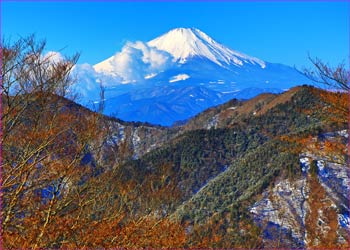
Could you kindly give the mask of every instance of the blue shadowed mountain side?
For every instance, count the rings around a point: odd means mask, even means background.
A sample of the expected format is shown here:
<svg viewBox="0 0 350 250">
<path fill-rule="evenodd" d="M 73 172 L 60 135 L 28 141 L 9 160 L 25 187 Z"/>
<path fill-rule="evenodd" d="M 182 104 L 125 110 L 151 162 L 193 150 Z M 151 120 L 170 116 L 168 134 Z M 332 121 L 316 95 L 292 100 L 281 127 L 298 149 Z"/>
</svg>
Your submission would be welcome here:
<svg viewBox="0 0 350 250">
<path fill-rule="evenodd" d="M 127 43 L 120 52 L 100 63 L 93 66 L 76 67 L 78 78 L 78 83 L 75 90 L 81 95 L 80 103 L 91 108 L 93 104 L 98 107 L 99 97 L 99 84 L 103 84 L 105 91 L 105 114 L 114 116 L 127 121 L 139 121 L 168 126 L 179 120 L 186 120 L 204 110 L 208 108 L 225 102 L 233 98 L 248 99 L 265 92 L 278 93 L 297 85 L 310 84 L 310 81 L 294 68 L 285 65 L 266 62 L 261 60 L 230 49 L 217 42 L 204 33 L 197 29 L 177 28 L 147 43 L 139 42 Z"/>
</svg>

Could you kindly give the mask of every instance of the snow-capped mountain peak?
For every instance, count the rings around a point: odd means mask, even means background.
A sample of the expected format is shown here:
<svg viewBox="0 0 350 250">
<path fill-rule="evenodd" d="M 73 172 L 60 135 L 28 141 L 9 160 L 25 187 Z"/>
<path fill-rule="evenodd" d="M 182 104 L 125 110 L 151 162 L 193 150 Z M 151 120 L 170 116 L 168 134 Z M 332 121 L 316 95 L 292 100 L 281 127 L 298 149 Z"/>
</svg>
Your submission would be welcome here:
<svg viewBox="0 0 350 250">
<path fill-rule="evenodd" d="M 221 66 L 233 64 L 238 65 L 242 65 L 245 63 L 257 64 L 264 68 L 265 66 L 265 62 L 259 59 L 245 55 L 245 54 L 232 50 L 217 42 L 206 34 L 198 29 L 194 28 L 177 28 L 172 30 L 171 30 L 165 34 L 148 42 L 148 45 L 167 52 L 171 54 L 174 58 L 176 60 L 181 63 L 185 63 L 189 58 L 197 56 L 205 58 Z"/>
<path fill-rule="evenodd" d="M 257 58 L 249 56 L 231 49 L 219 43 L 200 30 L 195 28 L 176 28 L 146 43 L 141 41 L 131 42 L 126 43 L 122 50 L 109 58 L 93 66 L 96 72 L 115 78 L 122 79 L 121 83 L 141 82 L 151 78 L 168 69 L 180 64 L 185 64 L 197 58 L 207 60 L 217 65 L 222 68 L 227 69 L 232 67 L 243 67 L 245 64 L 252 65 L 256 68 L 264 69 L 267 66 L 265 62 Z"/>
<path fill-rule="evenodd" d="M 128 42 L 113 56 L 95 65 L 83 65 L 76 70 L 79 81 L 74 87 L 76 91 L 84 96 L 82 104 L 90 107 L 91 103 L 99 100 L 99 92 L 101 83 L 105 90 L 105 114 L 110 115 L 118 114 L 119 118 L 129 121 L 142 121 L 165 125 L 170 125 L 175 121 L 187 119 L 210 107 L 223 103 L 233 98 L 242 99 L 247 99 L 263 92 L 278 93 L 295 85 L 308 84 L 308 80 L 295 69 L 285 65 L 266 62 L 233 50 L 219 43 L 200 30 L 193 28 L 176 28 L 148 42 L 139 41 Z"/>
</svg>

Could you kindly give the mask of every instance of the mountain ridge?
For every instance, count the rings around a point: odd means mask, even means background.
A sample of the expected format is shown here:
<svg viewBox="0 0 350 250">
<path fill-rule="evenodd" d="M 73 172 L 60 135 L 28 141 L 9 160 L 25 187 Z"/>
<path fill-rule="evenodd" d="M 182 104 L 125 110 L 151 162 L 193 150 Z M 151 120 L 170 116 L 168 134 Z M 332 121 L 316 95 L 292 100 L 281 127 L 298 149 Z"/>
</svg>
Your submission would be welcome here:
<svg viewBox="0 0 350 250">
<path fill-rule="evenodd" d="M 210 242 L 211 246 L 232 247 L 233 238 L 235 242 L 253 242 L 252 226 L 262 236 L 261 246 L 268 248 L 275 247 L 276 241 L 282 247 L 305 247 L 317 243 L 310 241 L 310 235 L 317 231 L 320 237 L 328 237 L 327 225 L 331 225 L 338 235 L 332 244 L 344 247 L 349 227 L 348 218 L 349 208 L 343 200 L 347 191 L 343 183 L 349 183 L 349 170 L 344 163 L 335 165 L 320 148 L 313 153 L 309 151 L 319 143 L 324 144 L 326 140 L 335 141 L 345 145 L 348 141 L 345 132 L 326 132 L 344 129 L 345 124 L 339 126 L 323 120 L 322 108 L 324 104 L 319 96 L 323 91 L 310 86 L 299 86 L 278 95 L 262 94 L 248 101 L 231 100 L 227 103 L 211 108 L 194 118 L 197 126 L 189 126 L 192 121 L 179 128 L 181 132 L 162 147 L 148 153 L 134 161 L 125 163 L 116 176 L 121 176 L 125 168 L 127 180 L 134 180 L 137 175 L 141 185 L 151 185 L 147 180 L 152 179 L 152 184 L 160 189 L 168 183 L 178 183 L 178 191 L 181 195 L 173 200 L 172 206 L 162 206 L 163 213 L 181 221 L 186 228 L 186 232 L 191 236 L 191 243 L 196 244 L 196 238 L 205 235 L 220 234 L 219 242 Z M 214 117 L 232 107 L 241 110 L 219 122 L 217 127 L 210 124 Z M 324 201 L 316 207 L 312 208 L 312 197 L 317 197 L 319 188 L 326 189 L 322 193 Z M 320 208 L 325 214 L 320 216 L 321 224 L 314 219 L 310 219 Z M 156 181 L 157 176 L 166 176 L 166 183 Z M 305 137 L 312 146 L 300 145 L 298 140 L 305 141 Z M 310 170 L 314 160 L 318 170 Z M 243 227 L 246 222 L 251 227 Z M 312 109 L 312 114 L 305 111 Z M 153 206 L 160 206 L 154 201 Z M 144 203 L 150 202 L 145 198 Z"/>
<path fill-rule="evenodd" d="M 280 94 L 262 94 L 250 100 L 245 101 L 234 99 L 205 111 L 183 126 L 170 128 L 138 123 L 129 123 L 93 112 L 71 101 L 55 95 L 45 102 L 46 111 L 60 106 L 64 117 L 72 116 L 72 120 L 79 129 L 72 132 L 70 142 L 62 141 L 62 148 L 69 159 L 70 148 L 75 147 L 76 141 L 85 130 L 80 128 L 92 128 L 91 139 L 85 142 L 81 157 L 76 167 L 76 181 L 60 186 L 60 197 L 70 194 L 71 202 L 62 204 L 63 208 L 55 219 L 69 218 L 75 213 L 81 224 L 81 218 L 90 218 L 80 229 L 84 232 L 89 229 L 88 240 L 95 236 L 102 240 L 92 245 L 105 247 L 128 246 L 120 240 L 114 241 L 116 235 L 130 239 L 130 233 L 141 239 L 149 239 L 149 235 L 163 220 L 179 223 L 175 233 L 172 227 L 161 227 L 159 231 L 165 238 L 180 232 L 184 236 L 180 247 L 207 248 L 240 248 L 249 244 L 249 248 L 298 248 L 330 246 L 337 249 L 348 247 L 350 225 L 348 199 L 350 173 L 345 151 L 329 151 L 330 145 L 343 146 L 345 150 L 349 145 L 347 124 L 324 119 L 323 112 L 328 108 L 322 96 L 325 92 L 310 86 L 299 86 Z M 83 246 L 86 239 L 80 230 L 71 230 L 69 235 L 60 235 L 45 244 L 57 248 L 69 242 Z M 34 191 L 36 197 L 41 195 L 41 199 L 30 199 L 36 207 L 45 204 L 52 184 L 51 180 Z M 30 118 L 40 99 L 36 99 L 21 115 L 21 120 Z M 139 231 L 140 223 L 146 218 L 155 218 L 154 227 Z M 111 210 L 122 214 L 111 226 L 102 219 L 109 218 Z M 13 229 L 20 234 L 23 227 L 16 227 L 21 220 L 22 210 L 18 210 Z M 91 208 L 80 207 L 81 198 L 94 201 Z M 134 247 L 160 247 L 148 242 L 134 243 Z M 237 112 L 224 117 L 213 123 L 218 114 L 224 114 L 228 109 Z M 63 161 L 55 172 L 65 175 L 66 165 Z M 57 224 L 66 227 L 67 220 L 53 222 L 52 229 L 57 231 Z M 129 225 L 131 229 L 121 235 L 118 230 Z M 30 175 L 28 184 L 34 183 L 37 175 Z M 167 239 L 161 247 L 173 247 Z M 328 92 L 330 96 L 337 97 L 337 93 Z M 23 148 L 13 147 L 12 153 Z M 95 200 L 96 193 L 104 195 Z M 61 159 L 53 154 L 58 163 Z M 76 191 L 81 192 L 81 196 L 76 196 Z M 19 242 L 13 241 L 12 246 Z M 44 114 L 41 119 L 46 119 Z"/>
</svg>

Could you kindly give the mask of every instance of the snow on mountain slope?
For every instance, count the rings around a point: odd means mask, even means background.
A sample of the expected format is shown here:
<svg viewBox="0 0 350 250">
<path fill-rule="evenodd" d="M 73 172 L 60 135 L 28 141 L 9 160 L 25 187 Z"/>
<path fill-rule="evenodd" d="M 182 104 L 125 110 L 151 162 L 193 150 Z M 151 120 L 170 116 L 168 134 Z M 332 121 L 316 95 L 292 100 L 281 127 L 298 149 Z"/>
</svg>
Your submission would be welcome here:
<svg viewBox="0 0 350 250">
<path fill-rule="evenodd" d="M 200 30 L 193 28 L 178 28 L 169 31 L 163 35 L 148 42 L 127 42 L 120 52 L 93 66 L 77 67 L 78 83 L 75 90 L 83 95 L 81 104 L 90 107 L 88 103 L 98 103 L 100 84 L 105 88 L 105 106 L 108 107 L 106 114 L 116 114 L 120 118 L 130 121 L 146 121 L 164 125 L 169 125 L 179 120 L 187 119 L 199 112 L 214 105 L 223 103 L 232 98 L 247 99 L 266 91 L 270 92 L 279 93 L 296 85 L 309 84 L 309 80 L 292 67 L 280 64 L 266 62 L 233 50 L 217 42 Z M 210 99 L 202 101 L 203 98 L 188 98 L 183 93 L 183 89 L 191 89 L 192 93 L 187 94 L 195 97 L 199 86 L 201 90 L 215 92 L 215 101 Z M 168 93 L 162 93 L 163 90 L 171 91 L 172 96 L 176 97 L 176 103 L 171 103 L 164 98 Z M 125 98 L 128 94 L 139 97 L 136 99 Z M 117 107 L 124 106 L 122 111 Z M 158 93 L 151 97 L 150 93 Z M 186 106 L 191 108 L 182 109 Z M 121 103 L 122 99 L 126 103 Z M 182 107 L 176 108 L 174 113 L 174 107 Z"/>
<path fill-rule="evenodd" d="M 241 67 L 244 63 L 257 64 L 264 68 L 265 66 L 265 62 L 261 60 L 235 51 L 228 48 L 217 42 L 203 32 L 198 29 L 192 28 L 178 28 L 172 30 L 165 34 L 149 42 L 147 44 L 160 50 L 166 51 L 172 55 L 175 59 L 181 63 L 185 63 L 188 58 L 196 56 L 206 58 L 220 66 L 234 64 Z"/>
<path fill-rule="evenodd" d="M 182 81 L 187 79 L 191 77 L 190 76 L 186 74 L 178 74 L 180 75 L 173 76 L 169 81 L 169 83 L 177 82 L 178 81 Z"/>
<path fill-rule="evenodd" d="M 346 244 L 346 240 L 349 236 L 350 227 L 349 212 L 349 200 L 350 168 L 346 164 L 345 157 L 340 155 L 334 157 L 335 152 L 330 153 L 325 150 L 312 152 L 305 150 L 299 156 L 300 164 L 303 173 L 302 176 L 292 180 L 280 180 L 264 192 L 262 199 L 256 202 L 249 210 L 259 222 L 264 221 L 283 229 L 289 230 L 294 238 L 308 247 L 317 247 L 322 246 L 322 240 L 330 239 L 332 233 L 336 232 L 334 241 L 340 246 Z M 322 146 L 326 141 L 338 140 L 339 144 L 345 143 L 347 139 L 344 135 L 343 131 L 347 134 L 347 130 L 324 134 L 320 138 L 314 137 L 310 143 L 321 143 Z M 312 177 L 311 170 L 311 163 L 315 164 L 316 169 L 316 174 Z"/>
<path fill-rule="evenodd" d="M 227 47 L 217 42 L 206 34 L 198 29 L 192 28 L 176 28 L 161 36 L 146 43 L 139 41 L 134 43 L 129 42 L 123 47 L 122 51 L 95 65 L 94 69 L 98 72 L 117 77 L 121 77 L 125 79 L 121 83 L 127 83 L 139 81 L 146 78 L 150 75 L 154 75 L 171 67 L 176 62 L 182 64 L 186 63 L 190 59 L 195 57 L 204 58 L 222 67 L 226 68 L 230 65 L 242 67 L 245 64 L 257 65 L 262 68 L 266 67 L 265 62 L 261 60 L 230 49 Z"/>
</svg>

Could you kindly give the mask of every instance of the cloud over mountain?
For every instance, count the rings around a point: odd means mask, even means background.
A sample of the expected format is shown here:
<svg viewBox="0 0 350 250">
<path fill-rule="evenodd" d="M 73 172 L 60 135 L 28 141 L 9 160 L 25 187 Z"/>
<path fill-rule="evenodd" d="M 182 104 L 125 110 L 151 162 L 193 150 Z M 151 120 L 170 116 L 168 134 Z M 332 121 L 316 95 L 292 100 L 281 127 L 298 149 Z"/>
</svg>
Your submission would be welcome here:
<svg viewBox="0 0 350 250">
<path fill-rule="evenodd" d="M 168 68 L 174 64 L 172 55 L 165 51 L 159 50 L 157 48 L 149 46 L 148 44 L 140 41 L 136 42 L 129 42 L 122 48 L 121 52 L 116 53 L 115 55 L 100 63 L 95 65 L 94 67 L 97 72 L 102 72 L 105 74 L 113 76 L 119 76 L 123 79 L 122 83 L 126 83 L 143 81 L 148 76 L 155 75 L 160 72 Z"/>
<path fill-rule="evenodd" d="M 143 121 L 170 126 L 175 121 L 187 119 L 209 107 L 223 103 L 233 98 L 245 99 L 250 98 L 263 92 L 279 93 L 296 85 L 307 84 L 309 80 L 294 69 L 286 65 L 270 63 L 227 47 L 214 40 L 203 32 L 194 28 L 176 28 L 148 42 L 127 42 L 119 52 L 94 66 L 89 65 L 81 66 L 81 72 L 78 72 L 78 83 L 76 89 L 83 97 L 81 104 L 85 105 L 89 102 L 98 103 L 100 84 L 105 87 L 105 108 L 104 113 L 108 115 L 116 115 L 122 119 L 129 121 Z"/>
<path fill-rule="evenodd" d="M 49 62 L 56 63 L 60 62 L 64 60 L 64 58 L 60 52 L 54 51 L 49 51 L 44 55 L 43 56 L 43 60 L 45 61 L 47 60 Z"/>
</svg>

